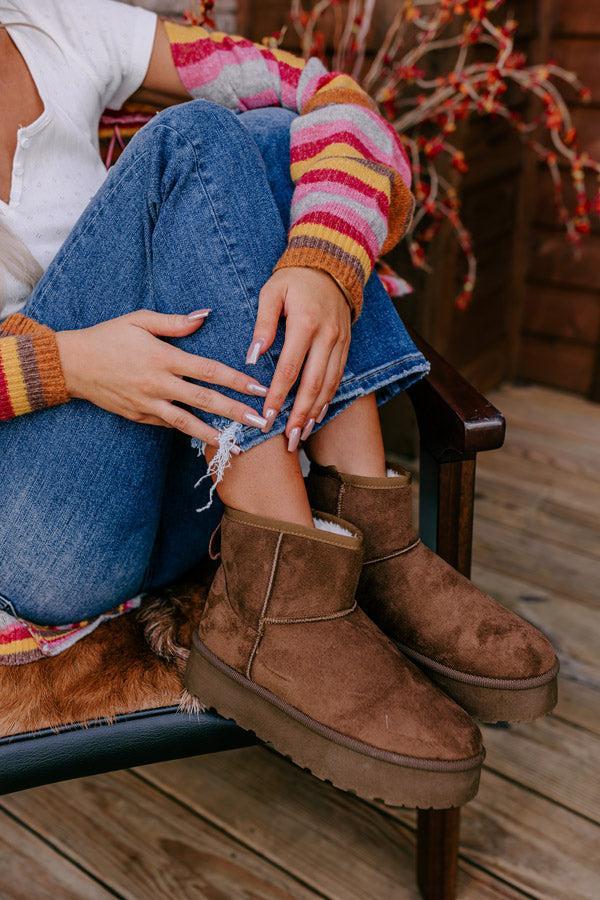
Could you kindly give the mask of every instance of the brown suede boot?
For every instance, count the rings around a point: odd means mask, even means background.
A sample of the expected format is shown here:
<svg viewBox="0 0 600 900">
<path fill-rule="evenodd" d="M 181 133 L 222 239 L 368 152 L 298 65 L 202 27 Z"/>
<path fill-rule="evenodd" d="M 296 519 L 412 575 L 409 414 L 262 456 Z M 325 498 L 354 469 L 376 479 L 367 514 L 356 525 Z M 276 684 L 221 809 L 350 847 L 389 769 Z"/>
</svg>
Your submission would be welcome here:
<svg viewBox="0 0 600 900">
<path fill-rule="evenodd" d="M 484 722 L 529 721 L 549 712 L 556 704 L 558 662 L 551 644 L 539 631 L 480 590 L 420 542 L 412 524 L 410 473 L 394 466 L 396 477 L 368 478 L 343 474 L 333 467 L 323 467 L 313 464 L 306 485 L 312 505 L 344 517 L 363 532 L 365 561 L 357 595 L 361 607 L 411 660 L 466 710 Z"/>
<path fill-rule="evenodd" d="M 230 718 L 320 778 L 365 797 L 380 799 L 391 805 L 443 808 L 462 805 L 476 794 L 483 755 L 480 732 L 467 714 L 432 685 L 394 646 L 356 605 L 355 594 L 362 563 L 362 540 L 354 528 L 334 517 L 323 515 L 322 528 L 312 529 L 267 519 L 227 508 L 221 526 L 221 565 L 214 579 L 191 652 L 186 677 L 187 688 L 205 705 Z"/>
</svg>

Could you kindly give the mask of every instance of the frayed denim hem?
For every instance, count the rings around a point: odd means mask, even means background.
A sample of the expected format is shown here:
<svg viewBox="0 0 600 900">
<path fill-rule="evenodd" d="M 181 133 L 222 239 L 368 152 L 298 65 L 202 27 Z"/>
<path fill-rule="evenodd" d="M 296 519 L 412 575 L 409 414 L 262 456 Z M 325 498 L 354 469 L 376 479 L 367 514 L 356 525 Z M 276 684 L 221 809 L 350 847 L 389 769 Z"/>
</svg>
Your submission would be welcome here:
<svg viewBox="0 0 600 900">
<path fill-rule="evenodd" d="M 346 409 L 358 398 L 375 392 L 377 405 L 381 406 L 409 387 L 429 372 L 431 366 L 419 352 L 372 370 L 343 380 L 338 393 L 330 404 L 326 415 L 321 423 L 315 425 L 313 434 Z M 203 512 L 211 506 L 216 487 L 223 479 L 226 470 L 231 462 L 232 447 L 236 445 L 244 452 L 284 432 L 287 424 L 287 415 L 293 406 L 294 398 L 288 399 L 270 431 L 266 434 L 256 428 L 222 418 L 215 419 L 211 423 L 220 433 L 219 448 L 209 464 L 206 474 L 196 483 L 196 487 L 207 478 L 213 478 L 208 501 L 198 512 Z M 192 439 L 192 446 L 197 449 L 199 455 L 203 453 L 206 445 L 197 439 Z M 414 365 L 406 366 L 414 361 Z"/>
</svg>

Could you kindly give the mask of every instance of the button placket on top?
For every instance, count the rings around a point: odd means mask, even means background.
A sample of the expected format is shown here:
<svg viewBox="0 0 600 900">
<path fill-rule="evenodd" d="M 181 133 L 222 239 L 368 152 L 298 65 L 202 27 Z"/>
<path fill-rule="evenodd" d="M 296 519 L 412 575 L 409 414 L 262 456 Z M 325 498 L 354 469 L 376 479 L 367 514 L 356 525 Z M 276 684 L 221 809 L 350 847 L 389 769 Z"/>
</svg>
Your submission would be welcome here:
<svg viewBox="0 0 600 900">
<path fill-rule="evenodd" d="M 25 162 L 24 155 L 31 144 L 31 139 L 27 134 L 27 128 L 19 128 L 17 135 L 17 143 L 13 160 L 11 193 L 10 196 L 10 205 L 14 206 L 18 206 L 21 200 L 23 185 L 23 177 L 25 169 Z"/>
</svg>

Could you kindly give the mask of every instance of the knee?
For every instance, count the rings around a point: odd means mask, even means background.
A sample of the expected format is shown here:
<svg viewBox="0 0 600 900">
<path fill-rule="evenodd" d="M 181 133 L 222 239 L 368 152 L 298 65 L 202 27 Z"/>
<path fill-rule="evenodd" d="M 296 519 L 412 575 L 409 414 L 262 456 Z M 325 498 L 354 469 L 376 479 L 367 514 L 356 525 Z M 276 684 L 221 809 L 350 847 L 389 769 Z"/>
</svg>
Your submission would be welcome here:
<svg viewBox="0 0 600 900">
<path fill-rule="evenodd" d="M 197 99 L 168 107 L 154 117 L 144 130 L 150 133 L 154 132 L 173 133 L 192 142 L 200 138 L 212 142 L 216 140 L 225 140 L 227 135 L 233 129 L 239 129 L 238 117 L 234 112 L 227 108 L 214 102 L 202 99 Z"/>
</svg>

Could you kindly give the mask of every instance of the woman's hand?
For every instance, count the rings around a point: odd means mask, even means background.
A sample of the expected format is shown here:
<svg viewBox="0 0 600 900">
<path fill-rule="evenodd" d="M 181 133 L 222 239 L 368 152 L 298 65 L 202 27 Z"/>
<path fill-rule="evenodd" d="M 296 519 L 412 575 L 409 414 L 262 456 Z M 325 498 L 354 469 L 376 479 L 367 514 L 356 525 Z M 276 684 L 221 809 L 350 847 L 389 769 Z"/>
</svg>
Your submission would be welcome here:
<svg viewBox="0 0 600 900">
<path fill-rule="evenodd" d="M 308 267 L 286 267 L 273 273 L 260 292 L 258 314 L 253 337 L 246 362 L 253 362 L 273 344 L 280 316 L 286 316 L 285 342 L 264 405 L 263 416 L 268 419 L 269 428 L 283 405 L 290 390 L 301 374 L 295 401 L 286 425 L 289 450 L 295 450 L 301 438 L 306 440 L 315 423 L 323 418 L 327 406 L 337 392 L 345 367 L 351 338 L 351 315 L 348 303 L 340 287 L 327 272 Z"/>
<path fill-rule="evenodd" d="M 185 352 L 158 338 L 160 337 L 184 337 L 196 331 L 204 322 L 210 310 L 203 310 L 187 315 L 173 315 L 141 310 L 82 330 L 59 332 L 57 338 L 67 390 L 72 397 L 84 399 L 104 409 L 136 422 L 173 428 L 214 446 L 218 446 L 219 432 L 206 424 L 190 412 L 175 405 L 173 401 L 260 428 L 266 423 L 251 407 L 227 397 L 217 391 L 183 380 L 190 378 L 211 384 L 229 387 L 240 393 L 264 397 L 268 390 L 255 380 L 217 361 Z"/>
</svg>

